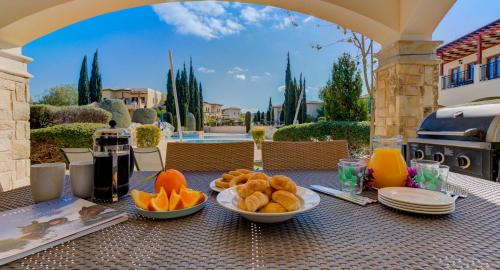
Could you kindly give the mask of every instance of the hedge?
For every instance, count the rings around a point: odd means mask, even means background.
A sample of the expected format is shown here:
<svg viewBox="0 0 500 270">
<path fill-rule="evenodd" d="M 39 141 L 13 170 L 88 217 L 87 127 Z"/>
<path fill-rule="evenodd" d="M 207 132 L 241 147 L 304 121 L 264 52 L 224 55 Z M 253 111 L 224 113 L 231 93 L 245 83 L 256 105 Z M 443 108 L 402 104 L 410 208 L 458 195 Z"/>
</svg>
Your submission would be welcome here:
<svg viewBox="0 0 500 270">
<path fill-rule="evenodd" d="M 100 104 L 99 102 L 99 107 L 111 113 L 112 115 L 112 120 L 115 120 L 117 124 L 117 127 L 124 128 L 128 128 L 131 124 L 131 120 L 130 113 L 126 106 L 125 105 L 122 100 L 116 99 L 110 99 L 102 101 Z"/>
<path fill-rule="evenodd" d="M 279 129 L 274 133 L 273 138 L 274 141 L 320 141 L 340 139 L 344 139 L 348 141 L 351 148 L 357 150 L 362 149 L 366 149 L 369 147 L 370 139 L 370 122 L 338 121 L 321 121 L 314 123 L 309 123 L 285 126 Z"/>
<path fill-rule="evenodd" d="M 53 125 L 54 123 L 55 113 L 58 109 L 57 107 L 50 105 L 45 105 L 42 104 L 38 105 L 31 105 L 30 108 L 30 128 L 32 129 L 36 129 L 48 127 Z"/>
<path fill-rule="evenodd" d="M 153 125 L 143 125 L 136 128 L 137 142 L 138 147 L 143 148 L 155 147 L 159 144 L 161 135 L 161 131 L 160 130 L 157 126 Z"/>
<path fill-rule="evenodd" d="M 54 125 L 72 123 L 100 123 L 107 124 L 111 119 L 111 113 L 99 108 L 91 106 L 63 106 L 59 107 L 41 104 L 39 105 L 32 105 L 30 108 L 30 129 L 36 129 L 49 127 Z"/>
<path fill-rule="evenodd" d="M 97 123 L 108 124 L 111 119 L 112 114 L 104 110 L 96 107 L 86 106 L 69 106 L 65 107 L 61 107 L 55 114 L 54 124 L 80 123 Z"/>
<path fill-rule="evenodd" d="M 93 143 L 92 137 L 97 129 L 109 127 L 105 124 L 93 123 L 73 123 L 71 124 L 66 124 L 56 125 L 45 128 L 31 130 L 31 157 L 32 163 L 60 162 L 64 161 L 63 157 L 60 153 L 59 149 L 63 147 L 74 148 L 91 148 Z"/>
<path fill-rule="evenodd" d="M 141 108 L 134 110 L 134 111 L 132 115 L 132 122 L 136 123 L 147 124 L 153 124 L 157 119 L 157 113 L 155 109 L 149 108 Z"/>
</svg>

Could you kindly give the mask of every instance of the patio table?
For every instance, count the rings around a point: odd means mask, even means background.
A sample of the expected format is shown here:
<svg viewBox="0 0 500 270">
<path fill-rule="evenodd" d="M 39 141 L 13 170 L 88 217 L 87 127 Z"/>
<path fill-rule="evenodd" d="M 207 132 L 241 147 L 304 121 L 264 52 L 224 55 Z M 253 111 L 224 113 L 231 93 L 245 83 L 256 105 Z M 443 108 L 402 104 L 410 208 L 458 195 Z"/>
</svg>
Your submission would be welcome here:
<svg viewBox="0 0 500 270">
<path fill-rule="evenodd" d="M 199 212 L 187 217 L 173 220 L 148 220 L 137 215 L 130 197 L 125 197 L 119 202 L 108 206 L 128 213 L 130 219 L 125 222 L 2 266 L 6 269 L 122 269 L 126 268 L 147 269 L 184 268 L 239 269 L 257 268 L 268 269 L 276 268 L 313 269 L 321 268 L 368 269 L 378 268 L 391 269 L 500 269 L 500 184 L 467 176 L 452 173 L 449 178 L 450 183 L 466 187 L 470 192 L 468 198 L 457 200 L 455 213 L 443 216 L 432 216 L 409 214 L 389 208 L 377 203 L 362 207 L 321 193 L 321 204 L 311 211 L 303 213 L 284 223 L 272 224 L 261 224 L 250 222 L 218 205 L 215 192 L 211 192 L 208 183 L 221 174 L 213 173 L 185 173 L 191 188 L 204 191 L 209 197 L 206 207 Z M 335 171 L 288 171 L 271 173 L 288 174 L 302 186 L 317 184 L 338 187 Z M 33 204 L 28 186 L 0 194 L 0 211 Z M 152 181 L 143 184 L 142 179 L 153 172 L 135 172 L 130 186 L 152 191 Z M 368 192 L 367 196 L 376 197 L 376 192 Z"/>
</svg>

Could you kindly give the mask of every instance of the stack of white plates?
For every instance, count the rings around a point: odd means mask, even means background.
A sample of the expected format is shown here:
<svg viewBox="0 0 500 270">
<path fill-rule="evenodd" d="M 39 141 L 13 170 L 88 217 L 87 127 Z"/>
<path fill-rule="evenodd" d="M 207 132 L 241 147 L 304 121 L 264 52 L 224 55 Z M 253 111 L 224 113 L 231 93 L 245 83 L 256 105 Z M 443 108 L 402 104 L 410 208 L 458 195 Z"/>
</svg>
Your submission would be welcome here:
<svg viewBox="0 0 500 270">
<path fill-rule="evenodd" d="M 415 188 L 399 187 L 390 187 L 386 188 L 378 189 L 378 201 L 386 206 L 404 211 L 416 213 L 439 215 L 452 213 L 455 209 L 455 200 L 451 197 L 439 192 Z"/>
</svg>

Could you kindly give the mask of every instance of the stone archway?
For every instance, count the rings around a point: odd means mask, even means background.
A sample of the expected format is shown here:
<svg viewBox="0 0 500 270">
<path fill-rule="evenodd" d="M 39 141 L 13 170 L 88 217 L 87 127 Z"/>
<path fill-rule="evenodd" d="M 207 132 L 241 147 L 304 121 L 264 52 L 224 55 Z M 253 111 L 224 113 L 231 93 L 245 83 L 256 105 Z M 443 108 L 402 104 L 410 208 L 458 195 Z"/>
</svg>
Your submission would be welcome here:
<svg viewBox="0 0 500 270">
<path fill-rule="evenodd" d="M 401 134 L 408 138 L 414 136 L 416 123 L 427 113 L 437 108 L 437 61 L 435 57 L 435 50 L 439 43 L 432 41 L 432 32 L 456 0 L 348 0 L 250 0 L 236 2 L 245 2 L 273 6 L 308 14 L 343 26 L 364 34 L 380 43 L 383 47 L 377 55 L 379 66 L 377 72 L 375 134 L 390 136 Z M 0 1 L 0 177 L 1 181 L 14 181 L 14 187 L 29 184 L 29 80 L 32 76 L 27 71 L 28 64 L 32 59 L 22 55 L 22 46 L 42 36 L 74 23 L 103 14 L 128 8 L 167 2 L 177 2 L 182 0 L 29 0 L 25 1 Z"/>
</svg>

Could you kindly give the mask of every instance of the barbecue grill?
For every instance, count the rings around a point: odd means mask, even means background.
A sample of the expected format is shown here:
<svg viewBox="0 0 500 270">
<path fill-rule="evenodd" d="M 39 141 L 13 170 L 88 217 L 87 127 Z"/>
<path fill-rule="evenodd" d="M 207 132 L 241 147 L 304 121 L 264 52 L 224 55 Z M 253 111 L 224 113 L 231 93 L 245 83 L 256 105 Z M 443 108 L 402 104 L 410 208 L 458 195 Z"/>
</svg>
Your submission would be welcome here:
<svg viewBox="0 0 500 270">
<path fill-rule="evenodd" d="M 425 118 L 417 129 L 417 138 L 408 140 L 408 149 L 407 154 L 408 160 L 415 159 L 421 159 L 434 160 L 449 166 L 451 171 L 490 180 L 500 182 L 499 170 L 500 154 L 500 104 L 498 100 L 490 103 L 471 103 L 466 105 L 443 108 L 436 111 Z"/>
</svg>

